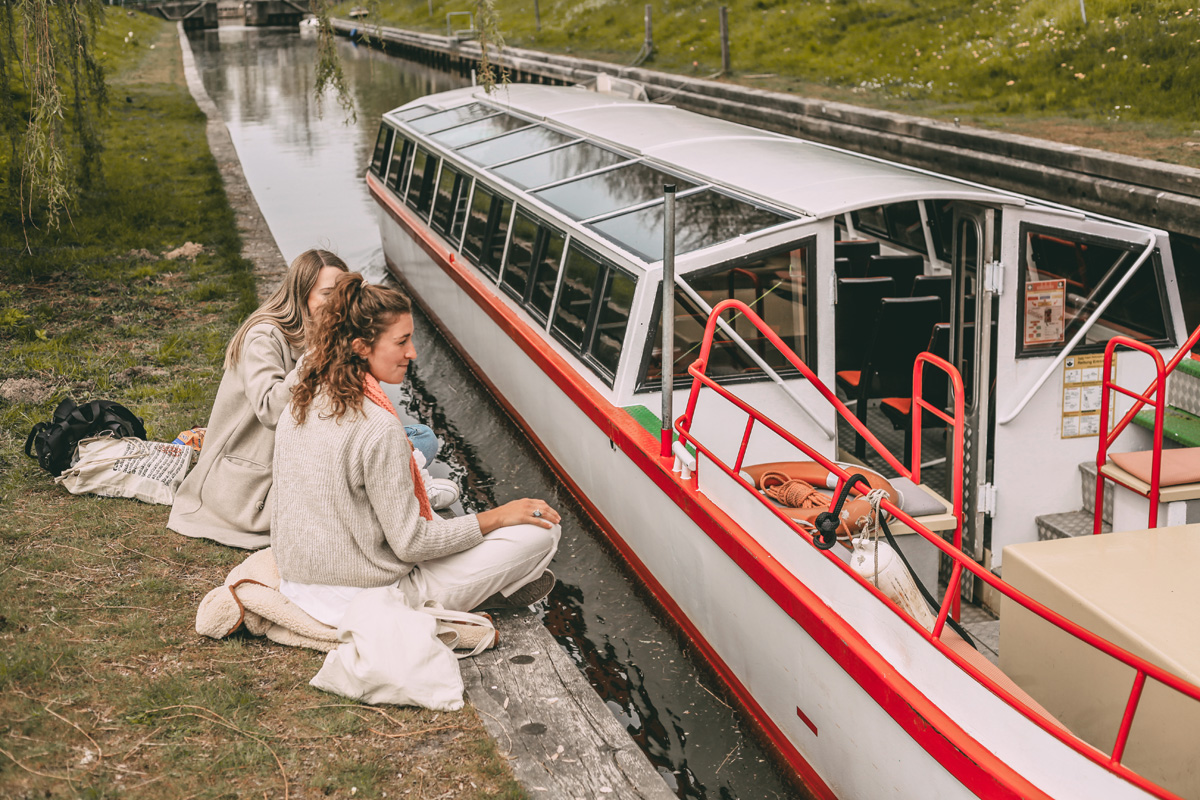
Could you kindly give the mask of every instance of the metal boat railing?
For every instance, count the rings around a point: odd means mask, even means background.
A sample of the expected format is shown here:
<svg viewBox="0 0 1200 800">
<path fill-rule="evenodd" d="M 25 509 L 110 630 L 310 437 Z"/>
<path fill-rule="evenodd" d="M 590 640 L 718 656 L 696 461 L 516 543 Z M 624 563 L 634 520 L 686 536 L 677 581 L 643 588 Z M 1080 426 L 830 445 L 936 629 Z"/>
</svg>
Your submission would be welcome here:
<svg viewBox="0 0 1200 800">
<path fill-rule="evenodd" d="M 1197 327 L 1169 361 L 1164 364 L 1161 354 L 1153 347 L 1126 336 L 1116 336 L 1107 343 L 1104 356 L 1100 422 L 1100 432 L 1096 463 L 1097 467 L 1096 501 L 1094 511 L 1093 534 L 1101 534 L 1105 480 L 1127 485 L 1121 481 L 1104 473 L 1109 448 L 1147 403 L 1155 408 L 1150 489 L 1148 496 L 1149 510 L 1148 528 L 1157 528 L 1161 490 L 1160 481 L 1163 423 L 1167 404 L 1166 379 L 1185 358 L 1190 357 L 1192 349 L 1200 339 L 1200 327 Z M 1142 393 L 1138 394 L 1118 384 L 1112 376 L 1116 348 L 1121 345 L 1150 355 L 1155 363 L 1156 377 Z M 1135 403 L 1109 431 L 1110 407 L 1110 390 L 1134 399 Z"/>
<path fill-rule="evenodd" d="M 880 507 L 953 560 L 952 574 L 933 629 L 927 630 L 833 552 L 817 550 L 840 570 L 880 600 L 952 662 L 1039 727 L 1090 760 L 1157 797 L 1171 800 L 1179 797 L 1121 763 L 1146 680 L 1150 678 L 1192 700 L 1200 703 L 1200 688 L 1107 641 L 1009 585 L 884 498 Z M 1109 657 L 1133 669 L 1135 675 L 1112 751 L 1107 753 L 1045 720 L 1041 714 L 940 640 L 941 635 L 965 570 L 1020 606 Z M 696 452 L 751 494 L 794 532 L 812 542 L 815 536 L 777 508 L 739 473 L 748 435 L 759 423 L 838 477 L 839 488 L 850 477 L 848 472 L 705 374 L 719 315 L 730 308 L 743 315 L 837 410 L 897 472 L 911 479 L 913 474 L 897 461 L 761 318 L 739 300 L 725 300 L 714 307 L 707 323 L 699 357 L 688 369 L 693 381 L 685 413 L 674 423 L 681 442 L 693 446 Z M 735 463 L 732 467 L 691 434 L 690 430 L 701 388 L 710 389 L 750 417 Z M 925 401 L 913 407 L 931 410 Z"/>
</svg>

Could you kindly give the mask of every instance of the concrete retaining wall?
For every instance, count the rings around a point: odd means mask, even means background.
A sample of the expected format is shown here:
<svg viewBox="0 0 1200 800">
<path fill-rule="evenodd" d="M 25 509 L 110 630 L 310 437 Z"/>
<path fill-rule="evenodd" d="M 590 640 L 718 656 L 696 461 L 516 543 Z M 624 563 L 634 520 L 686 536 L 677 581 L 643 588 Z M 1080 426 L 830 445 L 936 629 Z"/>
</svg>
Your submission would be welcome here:
<svg viewBox="0 0 1200 800">
<path fill-rule="evenodd" d="M 603 73 L 644 83 L 651 99 L 701 113 L 836 146 L 1190 236 L 1200 238 L 1200 170 L 1097 150 L 888 112 L 643 69 L 510 47 L 495 55 L 494 62 L 508 68 L 514 81 L 562 84 L 578 83 Z M 348 20 L 334 20 L 335 30 L 342 35 L 357 34 L 402 57 L 467 74 L 479 63 L 479 44 L 438 35 L 374 26 Z"/>
</svg>

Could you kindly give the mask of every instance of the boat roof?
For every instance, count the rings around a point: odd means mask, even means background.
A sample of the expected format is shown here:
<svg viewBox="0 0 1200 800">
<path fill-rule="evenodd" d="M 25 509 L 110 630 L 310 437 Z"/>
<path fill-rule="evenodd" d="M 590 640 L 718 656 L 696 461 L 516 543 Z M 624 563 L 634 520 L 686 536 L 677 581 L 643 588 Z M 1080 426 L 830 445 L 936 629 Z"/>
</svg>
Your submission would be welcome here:
<svg viewBox="0 0 1200 800">
<path fill-rule="evenodd" d="M 389 112 L 394 121 L 403 123 L 420 105 L 443 110 L 475 101 L 547 123 L 580 136 L 626 150 L 663 165 L 760 200 L 800 216 L 827 217 L 860 208 L 926 198 L 967 200 L 985 204 L 1024 205 L 1024 197 L 812 142 L 660 104 L 636 101 L 575 87 L 512 84 L 488 94 L 481 87 L 470 87 L 424 97 Z M 728 157 L 735 147 L 737 157 Z"/>
</svg>

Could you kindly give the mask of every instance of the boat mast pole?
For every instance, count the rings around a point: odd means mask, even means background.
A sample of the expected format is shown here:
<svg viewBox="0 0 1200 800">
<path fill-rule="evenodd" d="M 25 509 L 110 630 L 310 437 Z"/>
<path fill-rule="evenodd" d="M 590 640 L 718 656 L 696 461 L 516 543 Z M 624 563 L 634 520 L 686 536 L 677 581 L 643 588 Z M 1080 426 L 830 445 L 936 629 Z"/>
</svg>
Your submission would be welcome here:
<svg viewBox="0 0 1200 800">
<path fill-rule="evenodd" d="M 669 459 L 672 455 L 673 432 L 672 425 L 673 419 L 674 349 L 675 235 L 675 214 L 676 184 L 664 184 L 664 233 L 661 322 L 662 338 L 662 400 L 660 457 Z"/>
</svg>

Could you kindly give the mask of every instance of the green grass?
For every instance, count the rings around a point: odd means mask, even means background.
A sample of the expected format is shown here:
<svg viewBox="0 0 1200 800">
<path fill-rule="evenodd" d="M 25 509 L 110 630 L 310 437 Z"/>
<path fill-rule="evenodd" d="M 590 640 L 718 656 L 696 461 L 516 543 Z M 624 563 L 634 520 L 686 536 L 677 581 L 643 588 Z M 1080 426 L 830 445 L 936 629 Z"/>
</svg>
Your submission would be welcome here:
<svg viewBox="0 0 1200 800">
<path fill-rule="evenodd" d="M 197 604 L 247 554 L 204 541 L 185 539 L 165 529 L 169 508 L 124 500 L 70 495 L 21 452 L 32 424 L 48 418 L 61 397 L 116 399 L 144 419 L 150 439 L 163 441 L 207 419 L 220 377 L 224 347 L 240 319 L 256 305 L 254 279 L 204 133 L 205 121 L 182 83 L 178 42 L 172 25 L 111 9 L 102 38 L 112 100 L 104 125 L 103 180 L 82 194 L 61 230 L 28 230 L 28 247 L 18 217 L 6 211 L 0 222 L 0 793 L 4 797 L 282 798 L 285 779 L 291 796 L 392 797 L 520 798 L 524 796 L 473 711 L 446 715 L 415 709 L 373 709 L 318 692 L 306 684 L 322 663 L 322 654 L 240 636 L 215 641 L 193 632 Z M 194 261 L 162 257 L 189 240 L 205 247 Z M 131 29 L 138 45 L 122 44 Z"/>
<path fill-rule="evenodd" d="M 1013 117 L 1064 117 L 1102 123 L 1133 122 L 1163 125 L 1162 132 L 1198 138 L 1194 99 L 1200 96 L 1200 7 L 1191 0 L 1086 0 L 1089 25 L 1082 25 L 1078 0 L 788 0 L 726 0 L 697 3 L 657 0 L 652 3 L 655 53 L 647 67 L 707 76 L 721 69 L 718 6 L 728 5 L 734 80 L 776 89 L 811 94 L 930 116 Z M 631 63 L 644 40 L 643 4 L 613 0 L 540 0 L 542 31 L 535 30 L 532 4 L 522 0 L 495 0 L 507 44 Z M 384 24 L 445 33 L 445 13 L 473 7 L 463 0 L 435 0 L 431 17 L 426 4 L 381 0 Z M 343 17 L 355 1 L 334 8 Z"/>
</svg>

